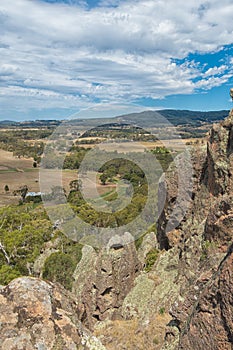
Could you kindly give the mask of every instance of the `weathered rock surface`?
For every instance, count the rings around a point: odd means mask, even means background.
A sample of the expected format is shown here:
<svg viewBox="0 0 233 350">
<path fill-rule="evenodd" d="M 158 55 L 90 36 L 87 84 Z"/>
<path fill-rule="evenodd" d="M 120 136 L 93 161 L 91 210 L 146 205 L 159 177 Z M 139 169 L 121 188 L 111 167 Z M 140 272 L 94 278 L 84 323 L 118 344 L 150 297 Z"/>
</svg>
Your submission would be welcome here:
<svg viewBox="0 0 233 350">
<path fill-rule="evenodd" d="M 228 118 L 219 124 L 214 125 L 211 131 L 207 145 L 206 159 L 198 163 L 194 162 L 195 177 L 192 203 L 186 215 L 177 228 L 176 236 L 180 236 L 180 240 L 174 240 L 174 232 L 164 232 L 162 225 L 158 226 L 170 246 L 176 245 L 180 251 L 177 283 L 182 286 L 180 290 L 181 300 L 177 300 L 169 310 L 173 318 L 168 327 L 163 349 L 188 349 L 192 350 L 199 349 L 232 349 L 232 312 L 233 302 L 232 297 L 233 293 L 232 274 L 233 269 L 232 260 L 233 219 L 232 204 L 232 182 L 233 162 L 232 158 L 233 140 L 233 111 Z M 164 214 L 164 218 L 169 211 L 169 202 Z M 230 253 L 228 251 L 231 244 Z"/>
<path fill-rule="evenodd" d="M 124 300 L 122 308 L 122 314 L 125 319 L 131 319 L 135 316 L 143 321 L 150 320 L 156 314 L 160 313 L 160 309 L 165 311 L 169 309 L 172 304 L 180 296 L 180 286 L 176 282 L 178 275 L 178 252 L 176 248 L 170 250 L 161 252 L 152 270 L 148 273 L 142 272 L 135 280 L 134 286 Z"/>
<path fill-rule="evenodd" d="M 82 312 L 81 321 L 91 329 L 97 321 L 102 321 L 106 319 L 113 319 L 122 318 L 119 310 L 123 303 L 124 299 L 134 285 L 134 281 L 136 277 L 141 269 L 141 264 L 137 257 L 137 253 L 133 242 L 125 245 L 114 244 L 104 248 L 97 254 L 92 247 L 84 247 L 82 254 L 82 258 L 76 269 L 74 276 L 75 281 L 73 285 L 73 291 L 82 307 Z"/>
<path fill-rule="evenodd" d="M 209 241 L 213 241 L 220 246 L 222 250 L 226 251 L 228 247 L 232 240 L 233 234 L 233 197 L 227 195 L 223 195 L 218 198 L 208 214 L 205 226 L 204 235 L 204 239 Z"/>
<path fill-rule="evenodd" d="M 7 286 L 0 289 L 0 320 L 1 338 L 0 349 L 5 350 L 32 350 L 36 349 L 41 350 L 52 350 L 99 349 L 105 350 L 97 338 L 91 337 L 90 333 L 82 327 L 78 318 L 79 312 L 77 304 L 71 294 L 61 287 L 35 278 L 24 277 L 26 278 L 19 278 L 13 281 Z"/>
<path fill-rule="evenodd" d="M 182 332 L 179 345 L 179 349 L 188 349 L 197 350 L 201 349 L 210 350 L 216 349 L 229 350 L 233 348 L 233 245 L 232 245 L 226 258 L 224 259 L 217 272 L 211 279 L 201 294 L 199 298 L 193 305 L 193 309 L 191 315 L 186 321 L 186 325 Z"/>
<path fill-rule="evenodd" d="M 214 124 L 210 132 L 210 136 L 207 145 L 207 159 L 205 173 L 205 180 L 209 190 L 212 195 L 217 196 L 221 194 L 228 193 L 231 191 L 232 177 L 232 167 L 233 161 L 232 157 L 233 143 L 233 110 L 229 113 L 229 117 L 222 122 L 218 124 Z"/>
<path fill-rule="evenodd" d="M 171 164 L 171 165 L 159 185 L 158 196 L 162 198 L 166 194 L 165 204 L 163 206 L 163 200 L 158 199 L 158 204 L 162 203 L 163 209 L 158 211 L 162 213 L 161 214 L 158 220 L 157 227 L 157 238 L 160 249 L 164 249 L 167 250 L 179 244 L 184 239 L 184 234 L 181 229 L 182 223 L 191 215 L 193 206 L 193 200 L 198 189 L 201 176 L 202 168 L 206 158 L 205 150 L 200 148 L 201 149 L 196 150 L 195 154 L 186 154 L 178 156 L 176 160 L 176 164 Z"/>
<path fill-rule="evenodd" d="M 142 243 L 138 250 L 138 258 L 140 261 L 142 265 L 144 265 L 146 261 L 146 257 L 150 250 L 154 248 L 159 248 L 157 240 L 156 235 L 154 232 L 150 232 L 143 237 Z"/>
</svg>

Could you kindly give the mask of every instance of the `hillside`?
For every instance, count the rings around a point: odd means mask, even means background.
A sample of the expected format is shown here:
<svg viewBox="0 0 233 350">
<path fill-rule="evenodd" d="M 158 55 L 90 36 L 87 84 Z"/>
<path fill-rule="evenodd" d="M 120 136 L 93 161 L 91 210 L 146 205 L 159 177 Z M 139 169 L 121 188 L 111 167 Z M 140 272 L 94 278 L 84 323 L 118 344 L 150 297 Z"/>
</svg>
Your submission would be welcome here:
<svg viewBox="0 0 233 350">
<path fill-rule="evenodd" d="M 169 109 L 163 109 L 165 110 L 146 111 L 139 113 L 134 113 L 123 115 L 117 116 L 112 118 L 80 119 L 71 119 L 71 124 L 95 127 L 95 126 L 106 123 L 113 123 L 119 121 L 135 124 L 143 122 L 144 127 L 153 127 L 157 125 L 153 124 L 157 121 L 158 114 L 160 114 L 168 120 L 172 124 L 175 126 L 182 125 L 186 125 L 199 126 L 203 123 L 212 123 L 224 119 L 228 114 L 228 110 L 202 112 L 204 111 L 177 110 Z M 49 127 L 53 128 L 59 125 L 62 122 L 58 120 L 41 120 L 18 122 L 10 121 L 6 120 L 4 121 L 0 121 L 0 128 L 17 127 L 24 128 L 45 127 Z"/>
<path fill-rule="evenodd" d="M 144 127 L 152 127 L 157 125 L 153 124 L 159 120 L 158 115 L 161 114 L 165 118 L 172 124 L 175 126 L 185 126 L 183 125 L 199 126 L 205 123 L 212 123 L 221 120 L 227 116 L 229 112 L 225 110 L 221 111 L 213 111 L 203 112 L 199 111 L 179 110 L 166 109 L 164 110 L 150 111 L 146 111 L 139 113 L 134 113 L 126 115 L 120 116 L 119 117 L 122 121 L 135 124 L 143 122 Z"/>
</svg>

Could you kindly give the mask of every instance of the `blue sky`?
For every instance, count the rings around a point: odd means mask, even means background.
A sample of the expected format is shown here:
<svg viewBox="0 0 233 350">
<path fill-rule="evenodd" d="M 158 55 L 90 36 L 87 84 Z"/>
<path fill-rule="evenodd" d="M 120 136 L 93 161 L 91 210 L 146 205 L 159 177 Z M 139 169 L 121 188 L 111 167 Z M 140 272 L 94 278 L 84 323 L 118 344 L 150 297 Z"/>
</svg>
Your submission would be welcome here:
<svg viewBox="0 0 233 350">
<path fill-rule="evenodd" d="M 65 118 L 81 110 L 88 108 L 92 109 L 97 104 L 110 106 L 117 104 L 122 107 L 120 114 L 138 105 L 138 110 L 168 108 L 203 110 L 216 110 L 232 108 L 228 90 L 233 86 L 233 5 L 232 0 L 212 1 L 199 0 L 178 1 L 168 0 L 87 0 L 18 0 L 14 2 L 1 0 L 0 7 L 0 120 L 9 119 L 13 120 Z M 112 108 L 112 114 L 116 116 L 116 108 Z"/>
</svg>

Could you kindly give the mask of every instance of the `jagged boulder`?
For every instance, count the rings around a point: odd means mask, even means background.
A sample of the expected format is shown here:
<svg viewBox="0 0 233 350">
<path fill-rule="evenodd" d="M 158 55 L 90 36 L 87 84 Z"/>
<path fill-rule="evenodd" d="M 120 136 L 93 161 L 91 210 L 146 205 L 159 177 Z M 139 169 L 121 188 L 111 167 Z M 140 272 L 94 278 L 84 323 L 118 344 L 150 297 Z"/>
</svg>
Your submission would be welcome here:
<svg viewBox="0 0 233 350">
<path fill-rule="evenodd" d="M 1 330 L 0 341 L 0 349 L 5 350 L 19 350 L 23 349 L 32 350 L 36 349 L 43 350 L 58 350 L 93 349 L 104 350 L 104 348 L 98 339 L 91 337 L 90 333 L 83 327 L 78 319 L 79 313 L 78 306 L 71 294 L 61 287 L 35 278 L 24 277 L 13 280 L 8 286 L 0 288 L 0 326 Z"/>
<path fill-rule="evenodd" d="M 76 269 L 74 276 L 75 281 L 73 285 L 73 292 L 77 297 L 82 309 L 82 314 L 81 319 L 91 330 L 97 321 L 102 321 L 108 319 L 114 319 L 121 318 L 119 309 L 122 305 L 124 299 L 133 286 L 136 277 L 141 269 L 141 264 L 137 257 L 137 253 L 133 242 L 125 245 L 121 244 L 118 238 L 111 240 L 110 244 L 106 247 L 102 248 L 98 254 L 90 247 L 85 247 L 82 253 L 82 258 Z"/>
<path fill-rule="evenodd" d="M 158 202 L 160 215 L 157 224 L 157 238 L 160 249 L 164 249 L 167 250 L 179 244 L 183 239 L 182 224 L 187 221 L 187 218 L 191 216 L 194 203 L 193 200 L 198 189 L 203 166 L 206 156 L 206 152 L 202 147 L 193 152 L 185 152 L 182 154 L 177 156 L 174 164 L 171 164 L 165 175 L 160 180 L 158 194 Z M 162 199 L 165 195 L 165 201 Z"/>
</svg>

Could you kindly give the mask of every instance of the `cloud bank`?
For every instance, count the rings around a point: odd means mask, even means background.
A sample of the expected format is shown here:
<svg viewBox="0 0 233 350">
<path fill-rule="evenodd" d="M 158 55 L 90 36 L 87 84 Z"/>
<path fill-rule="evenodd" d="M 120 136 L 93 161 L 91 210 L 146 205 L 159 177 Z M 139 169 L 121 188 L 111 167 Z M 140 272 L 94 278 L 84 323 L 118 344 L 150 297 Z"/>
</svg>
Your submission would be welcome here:
<svg viewBox="0 0 233 350">
<path fill-rule="evenodd" d="M 225 58 L 224 51 L 233 41 L 233 4 L 231 0 L 211 1 L 192 0 L 188 1 L 157 0 L 149 1 L 131 0 L 114 2 L 106 0 L 101 1 L 97 7 L 91 8 L 83 1 L 72 1 L 67 4 L 59 2 L 49 3 L 37 0 L 18 0 L 14 2 L 7 0 L 1 0 L 0 9 L 0 102 L 3 110 L 9 108 L 16 110 L 52 108 L 83 108 L 100 101 L 129 102 L 144 98 L 160 99 L 173 94 L 190 94 L 197 90 L 207 90 L 225 83 L 232 77 L 232 57 Z M 209 54 L 223 50 L 223 57 L 219 64 L 211 65 L 211 60 L 200 63 L 198 59 L 200 54 Z M 193 54 L 192 60 L 189 55 Z"/>
</svg>

